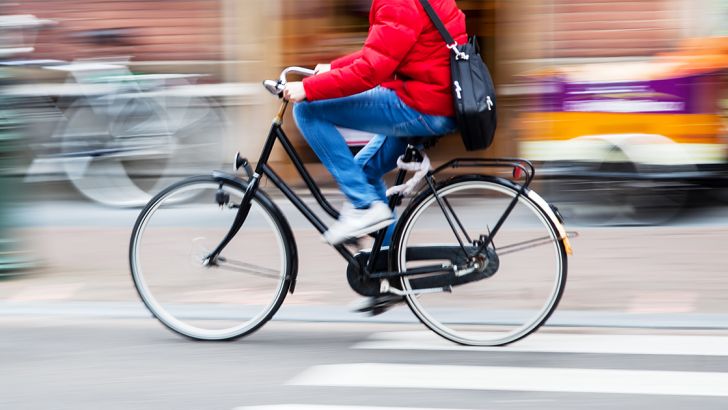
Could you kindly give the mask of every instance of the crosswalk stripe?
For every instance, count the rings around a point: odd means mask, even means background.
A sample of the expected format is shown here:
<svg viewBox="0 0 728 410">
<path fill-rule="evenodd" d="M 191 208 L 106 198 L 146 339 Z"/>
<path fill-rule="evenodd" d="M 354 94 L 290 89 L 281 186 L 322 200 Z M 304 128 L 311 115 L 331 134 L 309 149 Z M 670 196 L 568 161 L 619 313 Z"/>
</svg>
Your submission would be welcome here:
<svg viewBox="0 0 728 410">
<path fill-rule="evenodd" d="M 479 390 L 524 391 L 586 393 L 609 393 L 655 395 L 710 396 L 728 397 L 728 373 L 625 370 L 594 369 L 502 367 L 471 366 L 361 363 L 353 364 L 319 365 L 309 368 L 289 381 L 289 385 L 306 386 L 357 387 Z"/>
<path fill-rule="evenodd" d="M 441 409 L 431 408 L 409 407 L 385 407 L 363 406 L 324 405 L 285 404 L 279 405 L 254 406 L 244 407 L 237 407 L 232 410 L 467 410 L 465 409 Z"/>
<path fill-rule="evenodd" d="M 470 347 L 458 345 L 427 332 L 386 332 L 372 335 L 369 340 L 355 344 L 353 349 L 402 350 L 430 350 L 512 352 L 575 353 L 610 354 L 671 355 L 728 356 L 728 337 L 721 336 L 665 335 L 628 335 L 560 334 L 538 333 L 511 345 L 503 347 Z"/>
</svg>

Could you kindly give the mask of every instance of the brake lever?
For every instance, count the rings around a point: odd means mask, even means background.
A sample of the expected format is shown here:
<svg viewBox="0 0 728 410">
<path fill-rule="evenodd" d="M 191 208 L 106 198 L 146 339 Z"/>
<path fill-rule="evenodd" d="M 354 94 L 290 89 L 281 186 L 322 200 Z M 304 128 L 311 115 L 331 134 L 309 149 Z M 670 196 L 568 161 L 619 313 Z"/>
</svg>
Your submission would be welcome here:
<svg viewBox="0 0 728 410">
<path fill-rule="evenodd" d="M 283 98 L 283 94 L 284 86 L 280 81 L 268 80 L 264 80 L 263 83 L 264 87 L 272 94 L 278 96 L 279 98 Z"/>
</svg>

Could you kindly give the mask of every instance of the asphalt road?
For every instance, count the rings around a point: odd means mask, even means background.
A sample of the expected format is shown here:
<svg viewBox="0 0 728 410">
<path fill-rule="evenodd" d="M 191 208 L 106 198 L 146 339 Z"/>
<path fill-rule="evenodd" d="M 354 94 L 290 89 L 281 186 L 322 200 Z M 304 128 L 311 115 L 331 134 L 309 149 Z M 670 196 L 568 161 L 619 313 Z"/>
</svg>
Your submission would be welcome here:
<svg viewBox="0 0 728 410">
<path fill-rule="evenodd" d="M 581 409 L 592 408 L 617 409 L 726 409 L 728 397 L 728 332 L 659 332 L 548 328 L 511 347 L 496 349 L 466 349 L 438 339 L 414 325 L 273 322 L 247 339 L 224 343 L 195 343 L 172 334 L 151 319 L 100 319 L 19 315 L 0 318 L 3 336 L 0 340 L 0 408 L 17 410 L 34 409 L 240 410 L 333 409 Z"/>
<path fill-rule="evenodd" d="M 203 409 L 246 410 L 531 409 L 686 409 L 728 409 L 728 293 L 727 258 L 723 245 L 728 234 L 728 210 L 716 208 L 677 220 L 665 227 L 601 228 L 575 227 L 579 232 L 565 296 L 555 316 L 542 331 L 506 349 L 469 349 L 455 346 L 427 332 L 404 307 L 381 316 L 376 321 L 352 314 L 345 306 L 357 297 L 348 289 L 343 278 L 344 263 L 293 210 L 288 209 L 301 251 L 300 283 L 275 320 L 249 338 L 229 343 L 194 343 L 169 332 L 149 316 L 136 295 L 129 276 L 126 258 L 129 234 L 138 210 L 115 210 L 70 200 L 27 204 L 19 214 L 26 224 L 20 235 L 38 258 L 37 270 L 0 282 L 0 409 Z"/>
</svg>

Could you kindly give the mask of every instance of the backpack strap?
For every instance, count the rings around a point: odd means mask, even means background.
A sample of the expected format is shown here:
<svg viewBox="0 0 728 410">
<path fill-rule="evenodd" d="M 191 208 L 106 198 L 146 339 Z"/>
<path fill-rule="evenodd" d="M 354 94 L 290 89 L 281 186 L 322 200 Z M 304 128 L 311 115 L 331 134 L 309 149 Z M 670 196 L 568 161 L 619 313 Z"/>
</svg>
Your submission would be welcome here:
<svg viewBox="0 0 728 410">
<path fill-rule="evenodd" d="M 439 17 L 428 0 L 419 0 L 424 9 L 446 43 L 448 48 L 454 53 L 457 59 L 463 59 L 467 60 L 469 57 L 467 54 L 460 51 L 457 43 L 447 29 L 445 25 Z"/>
<path fill-rule="evenodd" d="M 444 40 L 448 45 L 457 45 L 455 41 L 447 29 L 442 21 L 437 14 L 428 0 L 419 0 L 424 9 L 435 26 L 440 33 Z"/>
</svg>

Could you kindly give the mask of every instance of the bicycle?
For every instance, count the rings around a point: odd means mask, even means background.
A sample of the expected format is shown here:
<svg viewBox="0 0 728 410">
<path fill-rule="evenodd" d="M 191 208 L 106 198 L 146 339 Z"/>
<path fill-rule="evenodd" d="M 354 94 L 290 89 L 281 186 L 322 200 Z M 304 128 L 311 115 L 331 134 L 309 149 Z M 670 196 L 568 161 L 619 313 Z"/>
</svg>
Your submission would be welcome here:
<svg viewBox="0 0 728 410">
<path fill-rule="evenodd" d="M 426 157 L 414 140 L 403 157 L 403 162 L 422 164 L 424 187 L 410 202 L 397 222 L 390 247 L 382 247 L 386 229 L 370 236 L 374 239 L 372 249 L 353 253 L 344 244 L 334 247 L 348 263 L 347 276 L 350 287 L 363 296 L 396 295 L 403 298 L 420 321 L 437 334 L 459 344 L 475 346 L 501 346 L 518 340 L 537 330 L 556 309 L 566 284 L 567 256 L 572 248 L 558 212 L 529 188 L 535 173 L 532 163 L 521 159 L 455 159 L 431 171 Z M 315 72 L 299 67 L 289 67 L 282 72 L 278 81 L 268 80 L 263 83 L 269 92 L 283 99 L 253 173 L 245 178 L 219 171 L 175 183 L 151 200 L 138 217 L 131 236 L 129 253 L 131 274 L 139 295 L 152 314 L 172 331 L 196 340 L 231 340 L 253 333 L 273 317 L 288 294 L 295 292 L 298 270 L 297 244 L 288 221 L 268 195 L 259 186 L 264 175 L 298 209 L 320 234 L 326 231 L 326 225 L 267 163 L 275 143 L 280 143 L 319 206 L 333 219 L 339 216 L 306 169 L 282 127 L 283 117 L 289 105 L 281 96 L 290 73 L 307 77 Z M 443 171 L 456 168 L 501 168 L 513 173 L 513 180 L 485 174 L 458 175 L 438 182 Z M 237 155 L 235 162 L 236 173 L 242 168 L 252 171 L 247 160 Z M 176 196 L 193 194 L 196 201 L 182 205 L 174 200 Z M 403 194 L 393 194 L 388 201 L 393 210 L 402 199 Z M 400 169 L 395 182 L 401 187 L 408 171 Z"/>
<path fill-rule="evenodd" d="M 23 72 L 28 77 L 25 84 L 11 84 L 3 89 L 18 116 L 24 120 L 23 133 L 27 143 L 25 179 L 29 182 L 68 181 L 84 196 L 98 203 L 115 207 L 142 207 L 157 193 L 173 182 L 219 165 L 227 126 L 227 115 L 218 100 L 226 95 L 232 95 L 230 84 L 214 89 L 209 85 L 196 83 L 205 75 L 170 73 L 143 73 L 132 71 L 129 57 L 109 57 L 77 60 L 70 62 L 58 60 L 14 60 L 5 57 L 32 52 L 36 32 L 57 23 L 29 16 L 0 16 L 0 38 L 18 38 L 20 43 L 9 48 L 0 48 L 0 66 Z M 131 45 L 128 29 L 104 29 L 78 32 L 75 37 L 97 46 L 113 49 Z M 36 77 L 57 73 L 66 77 L 66 83 L 38 83 Z"/>
<path fill-rule="evenodd" d="M 227 127 L 226 115 L 222 107 L 209 96 L 199 96 L 194 90 L 196 80 L 202 76 L 194 74 L 142 74 L 131 72 L 127 59 L 77 60 L 67 65 L 47 67 L 47 69 L 70 73 L 69 84 L 84 87 L 85 92 L 77 96 L 64 113 L 64 117 L 55 130 L 53 140 L 58 141 L 57 151 L 43 154 L 32 163 L 44 167 L 54 163 L 60 165 L 70 183 L 82 194 L 95 202 L 116 207 L 142 207 L 157 193 L 181 176 L 189 176 L 220 163 L 223 142 Z M 29 172 L 35 170 L 31 164 Z"/>
</svg>

